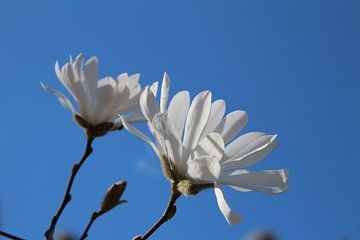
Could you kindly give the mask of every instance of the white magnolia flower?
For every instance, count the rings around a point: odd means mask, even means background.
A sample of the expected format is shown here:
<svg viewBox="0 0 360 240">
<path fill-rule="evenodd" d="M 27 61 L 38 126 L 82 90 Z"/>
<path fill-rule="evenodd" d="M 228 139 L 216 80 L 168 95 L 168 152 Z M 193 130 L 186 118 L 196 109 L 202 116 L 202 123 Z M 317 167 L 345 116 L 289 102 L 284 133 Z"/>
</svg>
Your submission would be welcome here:
<svg viewBox="0 0 360 240">
<path fill-rule="evenodd" d="M 88 124 L 94 127 L 102 123 L 108 122 L 113 123 L 115 128 L 121 127 L 121 122 L 118 116 L 120 113 L 128 122 L 134 122 L 145 121 L 139 107 L 139 99 L 141 91 L 141 87 L 139 83 L 139 74 L 130 75 L 123 73 L 118 76 L 115 80 L 111 77 L 106 77 L 98 81 L 99 72 L 98 67 L 99 63 L 96 57 L 92 57 L 84 64 L 82 54 L 79 54 L 74 61 L 70 58 L 70 62 L 65 64 L 61 69 L 57 61 L 55 65 L 55 71 L 58 79 L 73 97 L 77 104 L 79 112 L 77 112 L 69 99 L 62 93 L 49 87 L 43 83 L 40 83 L 44 89 L 56 95 L 63 106 L 70 110 L 73 114 L 81 117 Z M 157 82 L 150 87 L 155 95 L 157 91 Z"/>
<path fill-rule="evenodd" d="M 235 224 L 240 222 L 242 217 L 231 210 L 224 196 L 221 184 L 228 185 L 239 191 L 249 191 L 253 190 L 270 194 L 281 193 L 287 189 L 288 177 L 288 170 L 273 170 L 254 172 L 240 169 L 254 164 L 266 157 L 276 146 L 275 135 L 267 135 L 257 132 L 250 132 L 233 139 L 247 123 L 248 118 L 246 112 L 238 110 L 230 113 L 224 117 L 225 109 L 225 103 L 222 99 L 211 103 L 211 92 L 205 91 L 198 94 L 190 104 L 189 92 L 185 91 L 177 93 L 166 107 L 169 95 L 169 78 L 165 72 L 162 85 L 160 107 L 158 107 L 155 97 L 149 89 L 145 89 L 140 98 L 140 107 L 144 116 L 148 121 L 148 126 L 155 139 L 156 144 L 146 136 L 123 119 L 124 127 L 150 144 L 160 158 L 164 156 L 168 159 L 171 170 L 179 182 L 178 187 L 179 191 L 185 194 L 197 193 L 203 187 L 214 187 L 218 205 L 229 224 Z"/>
</svg>

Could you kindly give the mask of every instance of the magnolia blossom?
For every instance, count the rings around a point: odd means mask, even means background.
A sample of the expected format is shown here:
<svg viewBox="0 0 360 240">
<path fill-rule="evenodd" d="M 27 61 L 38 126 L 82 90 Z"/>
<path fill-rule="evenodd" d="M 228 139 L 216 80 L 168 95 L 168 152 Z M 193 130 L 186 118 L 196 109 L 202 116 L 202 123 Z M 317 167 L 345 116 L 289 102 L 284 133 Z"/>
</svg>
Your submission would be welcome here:
<svg viewBox="0 0 360 240">
<path fill-rule="evenodd" d="M 121 122 L 118 116 L 120 114 L 130 122 L 134 122 L 145 121 L 139 107 L 139 99 L 141 91 L 141 87 L 139 83 L 139 74 L 129 75 L 126 73 L 122 73 L 115 79 L 109 76 L 98 81 L 99 69 L 97 57 L 92 57 L 84 63 L 82 54 L 79 54 L 74 61 L 70 58 L 70 62 L 65 64 L 61 69 L 57 61 L 55 65 L 55 70 L 57 77 L 62 84 L 72 96 L 77 103 L 79 112 L 77 112 L 69 99 L 62 93 L 49 87 L 43 83 L 40 83 L 44 89 L 56 95 L 63 106 L 70 110 L 73 114 L 81 117 L 88 125 L 95 126 L 107 122 L 113 123 L 116 128 L 121 127 Z M 157 82 L 150 87 L 155 95 L 157 91 Z"/>
<path fill-rule="evenodd" d="M 276 135 L 268 135 L 258 132 L 249 132 L 234 139 L 247 122 L 248 118 L 246 112 L 238 110 L 230 113 L 224 117 L 225 109 L 225 104 L 224 100 L 211 101 L 211 92 L 205 91 L 198 94 L 191 103 L 188 91 L 179 92 L 175 95 L 167 106 L 170 82 L 166 72 L 162 84 L 160 108 L 157 103 L 154 95 L 149 88 L 145 89 L 140 98 L 140 108 L 148 123 L 149 128 L 156 141 L 150 139 L 123 119 L 124 127 L 150 144 L 160 158 L 164 157 L 169 161 L 169 165 L 173 173 L 179 181 L 178 190 L 184 194 L 194 194 L 205 185 L 206 189 L 210 184 L 214 189 L 218 205 L 229 224 L 235 224 L 240 222 L 242 217 L 231 210 L 224 196 L 221 185 L 225 184 L 239 191 L 249 191 L 253 190 L 270 194 L 281 193 L 287 189 L 288 177 L 288 170 L 272 170 L 252 172 L 241 168 L 250 166 L 261 160 L 271 152 L 277 144 L 275 141 Z M 186 181 L 185 187 L 180 183 Z"/>
</svg>

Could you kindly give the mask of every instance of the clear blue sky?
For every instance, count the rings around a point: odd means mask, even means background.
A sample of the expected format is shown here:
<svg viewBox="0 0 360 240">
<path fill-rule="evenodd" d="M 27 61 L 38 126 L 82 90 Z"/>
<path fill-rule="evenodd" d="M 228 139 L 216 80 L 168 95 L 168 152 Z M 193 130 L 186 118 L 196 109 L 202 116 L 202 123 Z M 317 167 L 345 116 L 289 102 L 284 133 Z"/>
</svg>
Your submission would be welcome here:
<svg viewBox="0 0 360 240">
<path fill-rule="evenodd" d="M 161 79 L 164 70 L 168 72 L 172 80 L 171 94 L 187 88 L 193 96 L 201 90 L 210 89 L 215 97 L 226 99 L 228 112 L 238 109 L 246 110 L 251 120 L 244 131 L 262 131 L 279 134 L 280 147 L 254 168 L 259 169 L 289 168 L 291 176 L 289 191 L 283 195 L 269 196 L 258 193 L 243 193 L 225 189 L 231 207 L 246 216 L 242 224 L 229 227 L 218 209 L 213 191 L 202 192 L 199 196 L 179 199 L 177 216 L 157 232 L 152 239 L 219 239 L 240 240 L 247 232 L 260 228 L 273 229 L 284 240 L 360 238 L 360 183 L 359 179 L 360 95 L 360 1 L 307 0 L 295 1 L 174 1 L 51 1 L 14 1 L 0 2 L 0 61 L 1 83 L 0 106 L 1 110 L 0 127 L 0 198 L 1 228 L 30 239 L 41 239 L 62 197 L 72 164 L 78 161 L 85 143 L 84 133 L 73 121 L 70 113 L 59 105 L 55 97 L 40 88 L 40 80 L 64 91 L 53 72 L 56 59 L 64 64 L 70 54 L 84 53 L 85 57 L 99 56 L 101 76 L 116 75 L 121 72 L 140 73 L 143 86 Z M 94 144 L 95 151 L 80 173 L 73 189 L 73 200 L 64 213 L 58 226 L 59 230 L 70 230 L 76 234 L 81 233 L 92 211 L 96 210 L 104 192 L 114 182 L 123 178 L 129 182 L 125 197 L 130 202 L 98 220 L 90 231 L 89 239 L 128 239 L 147 230 L 162 213 L 168 197 L 168 183 L 160 173 L 156 156 L 147 144 L 124 130 L 99 139 Z"/>
</svg>

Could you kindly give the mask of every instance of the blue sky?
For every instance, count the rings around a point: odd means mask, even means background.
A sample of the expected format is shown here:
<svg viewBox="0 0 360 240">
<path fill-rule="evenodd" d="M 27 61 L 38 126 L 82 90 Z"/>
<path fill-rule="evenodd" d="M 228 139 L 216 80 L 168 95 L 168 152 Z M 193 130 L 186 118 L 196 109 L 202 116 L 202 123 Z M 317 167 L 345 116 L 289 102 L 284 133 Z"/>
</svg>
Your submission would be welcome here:
<svg viewBox="0 0 360 240">
<path fill-rule="evenodd" d="M 291 179 L 289 191 L 282 195 L 269 196 L 258 193 L 243 193 L 225 189 L 231 207 L 246 217 L 238 226 L 228 226 L 218 208 L 212 191 L 206 191 L 195 197 L 182 198 L 178 202 L 178 212 L 173 220 L 162 227 L 151 239 L 240 239 L 250 231 L 266 228 L 276 231 L 281 239 L 360 239 L 360 196 L 359 175 L 360 161 L 357 153 L 360 133 L 360 27 L 360 1 L 303 0 L 297 1 L 80 1 L 1 1 L 0 6 L 0 57 L 1 83 L 0 106 L 2 110 L 0 125 L 0 229 L 31 239 L 41 238 L 60 202 L 72 164 L 80 158 L 85 142 L 83 131 L 74 123 L 69 112 L 60 106 L 54 97 L 40 88 L 40 80 L 64 92 L 54 73 L 55 60 L 65 63 L 70 55 L 84 54 L 86 58 L 96 55 L 100 62 L 100 76 L 117 76 L 120 72 L 141 73 L 142 84 L 146 85 L 161 79 L 164 71 L 168 72 L 172 80 L 171 93 L 188 89 L 192 96 L 205 89 L 212 90 L 214 99 L 221 98 L 226 100 L 228 112 L 238 109 L 247 110 L 250 119 L 245 131 L 261 131 L 278 134 L 282 145 L 265 160 L 257 165 L 255 169 L 290 168 Z M 94 145 L 94 152 L 79 174 L 73 189 L 73 200 L 64 213 L 58 225 L 58 229 L 80 234 L 84 228 L 92 211 L 96 210 L 104 192 L 113 182 L 123 179 L 128 180 L 128 187 L 124 196 L 129 202 L 100 219 L 93 226 L 87 239 L 128 239 L 147 230 L 163 212 L 168 196 L 168 183 L 161 174 L 157 158 L 148 145 L 125 130 L 97 139 Z"/>
</svg>

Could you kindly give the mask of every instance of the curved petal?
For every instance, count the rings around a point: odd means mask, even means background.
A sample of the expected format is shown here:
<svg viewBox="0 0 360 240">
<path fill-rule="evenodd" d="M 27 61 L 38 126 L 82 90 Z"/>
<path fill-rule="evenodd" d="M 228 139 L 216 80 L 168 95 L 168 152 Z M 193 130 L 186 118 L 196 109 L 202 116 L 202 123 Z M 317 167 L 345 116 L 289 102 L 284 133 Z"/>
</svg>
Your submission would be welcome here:
<svg viewBox="0 0 360 240">
<path fill-rule="evenodd" d="M 246 170 L 236 170 L 232 172 L 224 173 L 220 178 L 219 183 L 230 185 L 235 187 L 263 192 L 270 194 L 274 194 L 283 192 L 287 190 L 288 186 L 289 174 L 288 170 L 280 169 L 282 170 L 268 170 L 251 172 Z"/>
<path fill-rule="evenodd" d="M 156 134 L 164 148 L 166 149 L 167 158 L 171 160 L 175 165 L 178 171 L 182 174 L 186 174 L 186 167 L 185 162 L 182 158 L 182 144 L 179 138 L 177 137 L 169 119 L 166 114 L 162 113 L 157 113 L 154 117 L 152 121 L 152 125 Z"/>
<path fill-rule="evenodd" d="M 242 216 L 232 211 L 232 210 L 229 206 L 226 200 L 221 187 L 219 184 L 215 184 L 214 186 L 214 190 L 219 208 L 222 213 L 224 216 L 227 222 L 231 225 L 240 223 L 243 218 L 242 217 Z"/>
<path fill-rule="evenodd" d="M 193 181 L 197 183 L 208 182 L 215 182 L 219 177 L 221 172 L 221 168 L 219 163 L 217 159 L 215 157 L 211 156 L 202 156 L 189 161 L 188 162 L 188 172 L 187 170 L 188 175 Z"/>
<path fill-rule="evenodd" d="M 158 82 L 154 82 L 150 87 L 150 89 L 155 97 L 157 96 L 158 88 Z"/>
<path fill-rule="evenodd" d="M 224 148 L 224 142 L 220 134 L 216 133 L 210 133 L 205 137 L 201 140 L 194 150 L 193 152 L 194 154 L 194 158 L 201 156 L 208 155 L 215 157 L 218 161 L 223 158 Z"/>
<path fill-rule="evenodd" d="M 133 134 L 139 137 L 149 144 L 154 150 L 158 157 L 160 157 L 160 153 L 158 148 L 154 142 L 150 140 L 147 136 L 127 122 L 122 116 L 121 118 L 122 124 L 126 130 L 127 130 Z"/>
<path fill-rule="evenodd" d="M 140 89 L 137 87 L 141 84 L 139 84 L 140 74 L 136 73 L 138 74 L 133 74 L 129 76 L 128 77 L 128 83 L 127 85 L 130 90 L 132 94 L 132 96 L 137 95 L 135 94 L 139 93 L 137 89 Z M 140 88 L 141 90 L 141 87 Z M 135 91 L 137 92 L 134 92 Z"/>
<path fill-rule="evenodd" d="M 184 147 L 187 149 L 193 149 L 197 144 L 203 130 L 208 120 L 209 115 L 211 106 L 211 92 L 205 91 L 197 95 L 194 99 L 190 107 L 185 126 L 184 139 Z"/>
<path fill-rule="evenodd" d="M 275 141 L 276 135 L 266 135 L 256 139 L 238 154 L 233 157 L 227 161 L 222 163 L 222 169 L 226 170 L 238 168 L 243 168 L 255 164 L 266 157 L 266 156 L 278 146 L 278 143 Z"/>
<path fill-rule="evenodd" d="M 76 101 L 76 96 L 72 90 L 71 84 L 69 84 L 66 78 L 64 78 L 62 73 L 60 69 L 58 61 L 56 61 L 55 66 L 55 72 L 58 79 L 67 90 L 73 97 Z"/>
<path fill-rule="evenodd" d="M 166 111 L 167 104 L 169 95 L 170 81 L 169 77 L 165 71 L 163 78 L 161 93 L 160 102 L 160 112 L 165 113 Z"/>
<path fill-rule="evenodd" d="M 113 102 L 116 97 L 116 93 L 121 90 L 121 95 L 124 99 L 128 99 L 129 91 L 126 86 L 121 89 L 116 89 L 117 87 L 116 83 L 111 77 L 107 77 L 100 80 L 94 94 L 95 99 L 95 103 L 93 107 L 88 110 L 93 113 L 93 117 L 91 119 L 92 123 L 96 125 L 105 121 L 106 121 L 113 116 L 108 116 L 112 111 Z"/>
<path fill-rule="evenodd" d="M 217 126 L 218 126 L 224 115 L 225 111 L 225 101 L 221 99 L 220 100 L 216 100 L 213 104 L 212 102 L 209 118 L 208 121 L 201 135 L 200 139 L 207 135 L 209 133 L 214 131 Z"/>
<path fill-rule="evenodd" d="M 225 142 L 226 143 L 230 142 L 240 131 L 246 124 L 248 120 L 248 117 L 246 112 L 238 110 L 232 112 L 225 117 L 219 124 L 214 131 L 220 133 L 222 136 Z"/>
<path fill-rule="evenodd" d="M 229 144 L 229 145 L 226 146 L 225 151 L 225 156 L 223 157 L 228 158 L 224 160 L 226 160 L 234 156 L 239 153 L 243 150 L 256 139 L 265 135 L 265 133 L 257 132 L 248 132 L 250 133 L 246 133 L 240 136 Z"/>
<path fill-rule="evenodd" d="M 168 116 L 173 124 L 176 133 L 179 138 L 180 139 L 181 139 L 183 131 L 184 126 L 188 112 L 190 104 L 190 99 L 189 92 L 187 91 L 181 91 L 176 94 L 172 99 L 169 105 L 168 110 Z"/>
<path fill-rule="evenodd" d="M 91 57 L 84 65 L 83 69 L 84 75 L 84 79 L 85 77 L 90 92 L 94 92 L 97 87 L 97 83 L 99 74 L 99 63 L 97 58 L 95 57 Z"/>
<path fill-rule="evenodd" d="M 72 104 L 68 98 L 60 92 L 52 88 L 41 82 L 40 83 L 43 89 L 54 94 L 58 97 L 58 99 L 63 106 L 69 110 L 74 114 L 76 114 L 76 112 Z"/>
<path fill-rule="evenodd" d="M 143 92 L 140 97 L 140 108 L 145 118 L 151 123 L 151 122 L 153 118 L 159 111 L 159 110 L 155 97 L 149 87 L 147 87 Z"/>
</svg>

